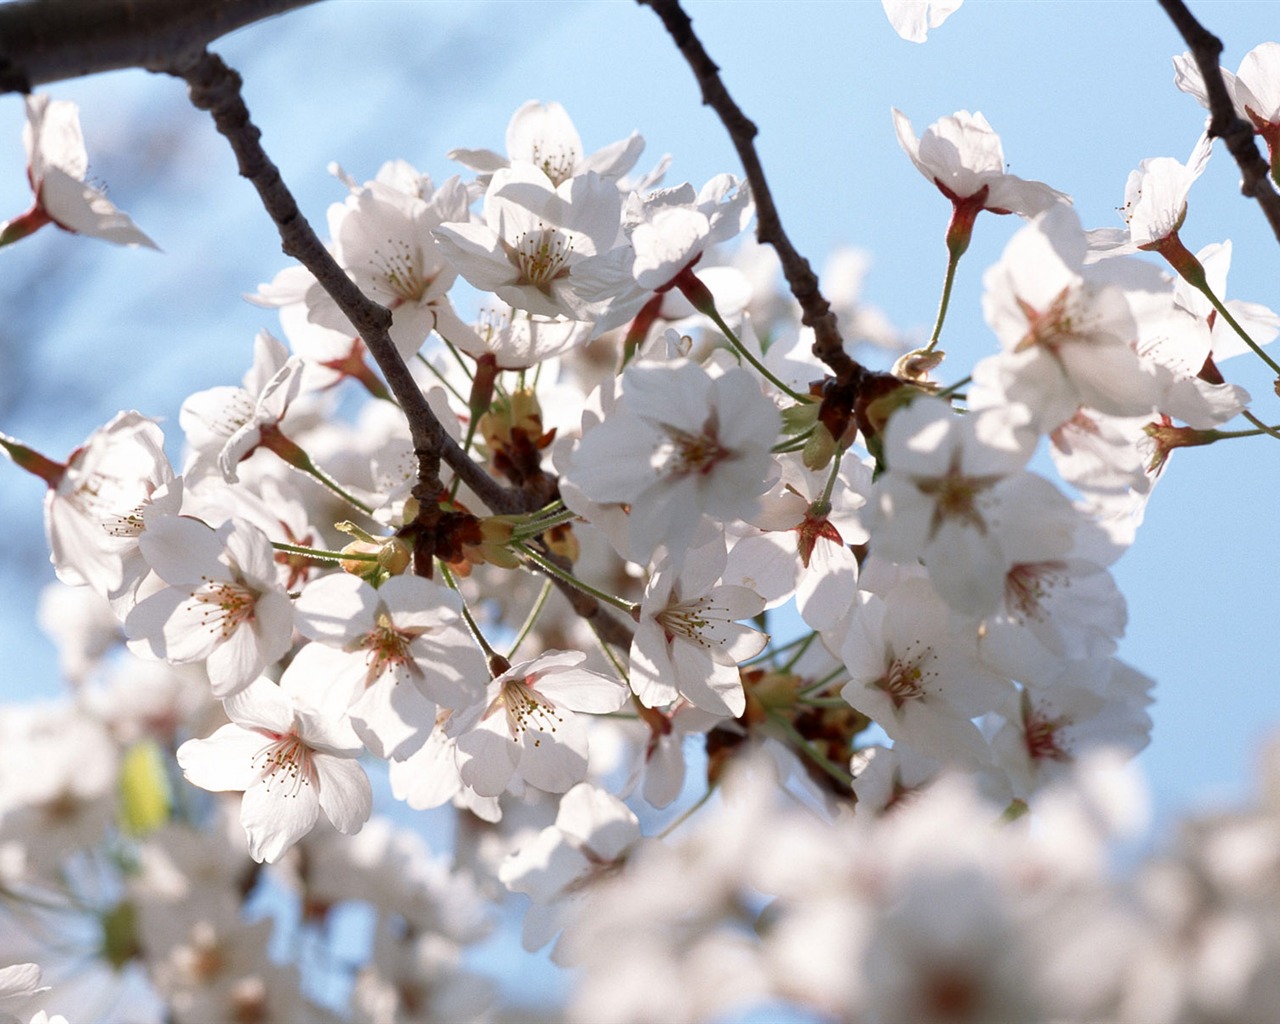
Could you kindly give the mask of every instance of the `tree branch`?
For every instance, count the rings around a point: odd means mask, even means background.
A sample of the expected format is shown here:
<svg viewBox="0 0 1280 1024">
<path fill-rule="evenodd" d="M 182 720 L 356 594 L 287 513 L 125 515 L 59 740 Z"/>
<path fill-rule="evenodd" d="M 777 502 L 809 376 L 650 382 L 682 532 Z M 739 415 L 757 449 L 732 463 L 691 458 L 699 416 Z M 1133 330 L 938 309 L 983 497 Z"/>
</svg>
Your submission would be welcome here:
<svg viewBox="0 0 1280 1024">
<path fill-rule="evenodd" d="M 1269 166 L 1256 145 L 1253 126 L 1238 116 L 1222 75 L 1219 61 L 1224 46 L 1220 40 L 1201 25 L 1181 0 L 1159 0 L 1160 4 L 1184 39 L 1197 64 L 1206 87 L 1211 115 L 1209 136 L 1221 138 L 1242 170 L 1241 193 L 1258 202 L 1276 237 L 1280 241 L 1280 197 L 1272 186 Z"/>
<path fill-rule="evenodd" d="M 693 30 L 691 21 L 676 0 L 636 0 L 643 6 L 650 6 L 659 17 L 691 68 L 701 88 L 703 104 L 711 107 L 722 121 L 741 160 L 757 207 L 757 236 L 760 242 L 772 245 L 778 253 L 784 273 L 792 292 L 802 307 L 802 322 L 815 330 L 814 355 L 828 366 L 842 385 L 856 387 L 866 373 L 865 368 L 845 352 L 836 317 L 820 291 L 818 278 L 807 261 L 794 248 L 784 230 L 753 141 L 759 130 L 736 104 L 719 77 L 719 68 L 706 52 Z"/>
<path fill-rule="evenodd" d="M 475 464 L 442 427 L 390 338 L 391 312 L 366 297 L 332 257 L 301 212 L 275 166 L 260 145 L 260 130 L 253 124 L 241 94 L 242 79 L 217 56 L 206 51 L 163 67 L 164 72 L 186 80 L 194 106 L 211 112 L 219 132 L 227 138 L 236 156 L 240 174 L 251 182 L 281 235 L 283 251 L 306 267 L 323 286 L 362 337 L 406 415 L 418 463 L 418 481 L 413 490 L 419 509 L 413 525 L 416 572 L 429 576 L 434 547 L 434 529 L 439 519 L 439 497 L 443 490 L 438 472 L 442 457 L 490 509 L 506 514 L 523 510 L 522 498 L 502 487 Z"/>
<path fill-rule="evenodd" d="M 216 38 L 257 21 L 315 2 L 311 0 L 27 0 L 0 5 L 0 92 L 29 93 L 40 84 L 112 70 L 137 67 L 154 70 L 201 51 Z"/>
</svg>

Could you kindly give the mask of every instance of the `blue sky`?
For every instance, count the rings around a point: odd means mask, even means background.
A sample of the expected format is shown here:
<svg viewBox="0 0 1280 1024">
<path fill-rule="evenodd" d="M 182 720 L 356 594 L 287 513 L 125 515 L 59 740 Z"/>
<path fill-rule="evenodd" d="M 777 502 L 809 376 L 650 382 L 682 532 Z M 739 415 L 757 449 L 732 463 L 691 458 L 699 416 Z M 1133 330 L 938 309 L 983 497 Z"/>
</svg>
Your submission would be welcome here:
<svg viewBox="0 0 1280 1024">
<path fill-rule="evenodd" d="M 1203 124 L 1203 110 L 1173 87 L 1170 58 L 1183 47 L 1155 3 L 1010 2 L 971 0 L 921 47 L 897 39 L 876 2 L 692 3 L 686 6 L 734 96 L 761 129 L 758 144 L 788 233 L 817 268 L 836 245 L 856 245 L 872 254 L 864 294 L 901 328 L 928 331 L 945 266 L 942 237 L 950 207 L 899 151 L 888 112 L 897 105 L 922 129 L 958 109 L 981 110 L 1001 135 L 1010 170 L 1071 193 L 1086 227 L 1116 226 L 1127 174 L 1144 157 L 1189 155 Z M 331 159 L 365 179 L 386 159 L 403 156 L 439 181 L 460 170 L 444 158 L 452 147 L 502 147 L 505 125 L 515 108 L 531 97 L 565 104 L 590 150 L 639 129 L 649 143 L 641 166 L 672 153 L 668 184 L 740 169 L 725 134 L 698 98 L 693 78 L 650 12 L 628 2 L 380 3 L 347 0 L 306 9 L 238 33 L 214 47 L 245 76 L 247 98 L 269 151 L 322 235 L 325 209 L 343 193 L 325 169 Z M 0 331 L 0 428 L 59 458 L 122 407 L 166 417 L 172 434 L 180 401 L 194 390 L 238 380 L 250 361 L 253 332 L 275 320 L 239 298 L 286 265 L 273 229 L 207 118 L 187 106 L 180 82 L 127 71 L 55 86 L 52 95 L 80 102 L 94 174 L 165 252 L 126 251 L 49 230 L 0 254 L 9 326 Z M 1278 489 L 1276 442 L 1256 439 L 1179 453 L 1157 491 L 1136 545 L 1115 568 L 1131 612 L 1121 656 L 1158 680 L 1154 741 L 1142 760 L 1160 811 L 1241 796 L 1259 744 L 1280 718 L 1270 641 L 1280 583 L 1275 545 L 1265 539 Z M 34 594 L 52 575 L 40 535 L 40 486 L 13 468 L 0 494 L 11 550 L 3 570 L 0 645 L 9 666 L 0 693 L 11 700 L 58 692 L 53 650 L 34 625 Z M 1236 248 L 1229 296 L 1280 306 L 1280 250 L 1256 210 L 1237 193 L 1238 173 L 1220 147 L 1193 193 L 1182 237 L 1192 249 L 1230 237 Z M 1015 218 L 982 217 L 961 269 L 944 340 L 956 378 L 996 345 L 980 313 L 981 277 L 1019 225 Z M 1201 18 L 1225 40 L 1228 68 L 1276 29 L 1273 3 L 1223 2 L 1194 5 Z M 25 209 L 20 97 L 0 97 L 0 216 Z M 1223 368 L 1256 395 L 1260 416 L 1280 422 L 1280 408 L 1265 374 L 1242 357 Z"/>
</svg>

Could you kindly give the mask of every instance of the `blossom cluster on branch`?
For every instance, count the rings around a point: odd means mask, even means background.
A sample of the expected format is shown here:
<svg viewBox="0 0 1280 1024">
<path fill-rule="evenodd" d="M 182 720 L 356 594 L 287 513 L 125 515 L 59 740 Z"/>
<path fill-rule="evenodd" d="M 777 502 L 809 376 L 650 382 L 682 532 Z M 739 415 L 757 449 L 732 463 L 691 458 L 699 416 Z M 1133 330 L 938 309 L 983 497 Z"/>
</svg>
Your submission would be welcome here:
<svg viewBox="0 0 1280 1024">
<path fill-rule="evenodd" d="M 1142 804 L 1121 763 L 1148 744 L 1153 681 L 1115 656 L 1128 613 L 1110 568 L 1132 542 L 1173 449 L 1275 431 L 1219 366 L 1233 355 L 1263 359 L 1280 321 L 1265 305 L 1225 299 L 1230 242 L 1189 251 L 1178 236 L 1214 141 L 1207 131 L 1187 159 L 1146 159 L 1125 187 L 1124 226 L 1085 229 L 1063 190 L 1008 174 L 999 135 L 979 112 L 957 111 L 918 133 L 900 110 L 891 121 L 908 160 L 950 204 L 942 301 L 928 342 L 908 343 L 855 294 L 831 295 L 845 348 L 837 359 L 779 284 L 769 250 L 737 241 L 765 196 L 763 182 L 721 173 L 703 184 L 668 184 L 669 158 L 645 170 L 638 132 L 590 152 L 561 105 L 530 100 L 510 118 L 505 151 L 453 149 L 460 172 L 441 181 L 397 158 L 363 181 L 337 166 L 324 255 L 285 267 L 249 297 L 279 322 L 259 332 L 243 380 L 187 396 L 175 432 L 136 410 L 122 411 L 61 460 L 0 434 L 11 461 L 45 481 L 45 528 L 59 584 L 42 606 L 73 691 L 63 703 L 0 711 L 0 894 L 24 928 L 30 957 L 0 972 L 0 997 L 32 1024 L 73 996 L 54 949 L 80 941 L 113 985 L 131 984 L 137 1020 L 340 1020 L 300 983 L 325 957 L 284 965 L 269 958 L 270 927 L 242 912 L 263 891 L 293 894 L 298 935 L 332 939 L 343 904 L 361 902 L 375 922 L 345 1008 L 355 1021 L 501 1020 L 494 984 L 463 961 L 492 925 L 485 901 L 524 895 L 523 944 L 579 971 L 575 1020 L 710 1020 L 775 999 L 828 1019 L 880 1021 L 1260 1021 L 1279 1000 L 1275 763 L 1261 807 L 1190 829 L 1180 849 L 1121 889 L 1105 862 Z M 0 246 L 47 226 L 131 246 L 155 245 L 91 183 L 75 107 L 37 94 L 27 98 L 31 209 L 0 227 Z M 1024 221 L 982 283 L 994 354 L 957 372 L 941 346 L 956 268 L 985 212 Z M 239 78 L 206 54 L 163 69 L 187 79 L 267 198 L 256 131 L 231 117 Z M 1280 132 L 1280 44 L 1263 44 L 1229 80 L 1233 102 L 1273 151 Z M 455 809 L 453 863 L 374 810 L 379 781 L 411 810 Z M 896 29 L 917 40 L 960 5 L 885 3 Z M 1200 71 L 1178 59 L 1178 86 L 1207 102 Z M 868 371 L 852 357 L 875 349 L 896 359 L 892 373 Z M 1058 481 L 1028 468 L 1046 450 Z"/>
</svg>

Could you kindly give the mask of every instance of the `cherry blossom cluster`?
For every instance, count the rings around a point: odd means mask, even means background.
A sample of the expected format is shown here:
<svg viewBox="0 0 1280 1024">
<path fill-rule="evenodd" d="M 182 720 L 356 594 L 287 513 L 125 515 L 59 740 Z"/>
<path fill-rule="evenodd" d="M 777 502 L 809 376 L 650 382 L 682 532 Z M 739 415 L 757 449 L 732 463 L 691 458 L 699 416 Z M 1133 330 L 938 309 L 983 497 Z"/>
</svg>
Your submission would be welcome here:
<svg viewBox="0 0 1280 1024">
<path fill-rule="evenodd" d="M 1268 429 L 1219 364 L 1243 353 L 1265 360 L 1280 319 L 1263 305 L 1225 299 L 1230 242 L 1189 250 L 1178 237 L 1213 144 L 1206 131 L 1187 159 L 1146 159 L 1125 185 L 1124 226 L 1084 229 L 1065 191 L 1008 174 L 999 135 L 979 112 L 957 111 L 918 133 L 900 110 L 889 121 L 908 159 L 951 205 L 943 298 L 931 338 L 908 342 L 857 295 L 861 256 L 844 253 L 826 275 L 847 349 L 897 361 L 854 382 L 822 358 L 765 249 L 742 242 L 759 197 L 733 174 L 671 186 L 668 157 L 643 171 L 638 133 L 589 153 L 563 107 L 530 100 L 510 118 L 504 152 L 456 148 L 443 182 L 398 159 L 363 181 L 338 167 L 326 250 L 351 285 L 390 312 L 389 352 L 361 333 L 339 288 L 305 265 L 288 266 L 249 297 L 279 323 L 258 333 L 242 380 L 187 396 L 175 432 L 137 411 L 121 411 L 61 461 L 0 435 L 10 459 L 45 482 L 45 524 L 58 586 L 42 610 L 73 692 L 65 702 L 0 712 L 0 889 L 30 917 L 0 988 L 32 1023 L 76 994 L 61 940 L 75 931 L 134 1020 L 330 1020 L 297 966 L 271 960 L 271 923 L 244 917 L 246 897 L 287 902 L 297 935 L 330 942 L 344 905 L 360 903 L 374 921 L 366 961 L 342 993 L 353 1020 L 488 1020 L 497 991 L 463 961 L 492 925 L 486 900 L 524 895 L 523 944 L 581 969 L 576 1020 L 708 1019 L 773 998 L 846 1020 L 1261 1020 L 1276 998 L 1275 803 L 1198 832 L 1124 890 L 1106 873 L 1106 848 L 1136 814 L 1126 782 L 1097 782 L 1098 763 L 1131 757 L 1149 742 L 1152 680 L 1115 657 L 1128 613 L 1109 569 L 1130 545 L 1172 450 Z M 0 246 L 48 225 L 130 246 L 154 245 L 86 177 L 76 108 L 37 94 L 27 99 L 31 210 L 0 227 Z M 940 347 L 956 268 L 984 212 L 1024 221 L 982 282 L 993 353 L 964 374 Z M 1280 44 L 1263 44 L 1230 79 L 1233 100 L 1275 153 L 1280 134 Z M 378 786 L 413 811 L 456 808 L 453 865 L 373 809 Z M 920 40 L 960 4 L 885 4 L 896 29 Z M 1205 86 L 1187 57 L 1176 61 L 1179 87 L 1203 100 Z M 691 793 L 713 805 L 688 823 L 666 810 Z M 1227 965 L 1209 947 L 1219 931 L 1244 952 Z M 392 371 L 408 373 L 423 409 L 410 409 Z M 1057 482 L 1028 467 L 1046 451 Z"/>
</svg>

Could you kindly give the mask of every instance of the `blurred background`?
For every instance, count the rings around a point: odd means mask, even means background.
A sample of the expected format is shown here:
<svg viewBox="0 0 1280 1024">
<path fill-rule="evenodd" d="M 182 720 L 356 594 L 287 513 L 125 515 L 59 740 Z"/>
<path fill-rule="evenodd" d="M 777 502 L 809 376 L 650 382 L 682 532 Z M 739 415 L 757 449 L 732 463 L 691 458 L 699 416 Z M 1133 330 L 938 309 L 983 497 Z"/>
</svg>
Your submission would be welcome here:
<svg viewBox="0 0 1280 1024">
<path fill-rule="evenodd" d="M 925 337 L 933 321 L 945 264 L 943 234 L 951 208 L 899 150 L 889 114 L 896 105 L 918 131 L 958 109 L 982 112 L 1001 135 L 1010 172 L 1068 191 L 1086 227 L 1118 226 L 1127 173 L 1148 156 L 1187 158 L 1205 123 L 1202 107 L 1174 88 L 1171 59 L 1184 45 L 1155 3 L 1096 4 L 971 0 L 921 46 L 898 39 L 876 2 L 690 3 L 685 6 L 735 98 L 761 130 L 757 141 L 787 232 L 818 270 L 836 247 L 855 246 L 870 255 L 862 294 L 901 331 Z M 387 159 L 404 158 L 439 181 L 464 170 L 444 157 L 454 147 L 498 149 L 511 113 L 528 98 L 564 103 L 590 152 L 637 129 L 648 141 L 638 171 L 671 153 L 667 185 L 741 170 L 724 131 L 700 101 L 694 79 L 651 11 L 623 2 L 342 2 L 310 7 L 242 30 L 212 47 L 244 76 L 246 97 L 268 151 L 322 237 L 326 208 L 346 191 L 325 169 L 334 160 L 363 182 Z M 259 328 L 279 329 L 274 316 L 241 300 L 287 265 L 273 227 L 207 116 L 189 107 L 181 82 L 135 70 L 58 84 L 47 91 L 79 103 L 94 179 L 165 251 L 126 250 L 48 229 L 0 254 L 0 428 L 59 460 L 120 409 L 162 417 L 178 452 L 177 408 L 196 389 L 240 382 Z M 1280 446 L 1264 437 L 1177 452 L 1156 492 L 1135 546 L 1114 568 L 1131 613 L 1120 656 L 1157 680 L 1153 743 L 1142 757 L 1160 830 L 1179 810 L 1237 802 L 1247 790 L 1258 746 L 1280 721 L 1273 639 L 1280 574 L 1274 537 Z M 16 702 L 61 694 L 54 648 L 35 625 L 37 592 L 53 578 L 41 527 L 41 484 L 12 466 L 0 465 L 0 513 L 7 556 L 0 561 L 0 698 Z M 1280 249 L 1257 208 L 1238 194 L 1238 170 L 1220 145 L 1192 195 L 1182 237 L 1190 249 L 1231 238 L 1235 253 L 1227 297 L 1280 306 Z M 984 214 L 960 270 L 942 345 L 951 354 L 943 378 L 956 380 L 997 344 L 980 315 L 981 278 L 1021 222 Z M 1234 70 L 1248 49 L 1275 36 L 1275 7 L 1265 3 L 1199 3 L 1195 13 L 1225 42 L 1224 65 Z M 30 205 L 22 143 L 23 99 L 0 96 L 0 217 L 16 216 Z M 1243 356 L 1222 366 L 1227 378 L 1250 389 L 1263 420 L 1280 423 L 1280 404 L 1259 360 Z"/>
</svg>

